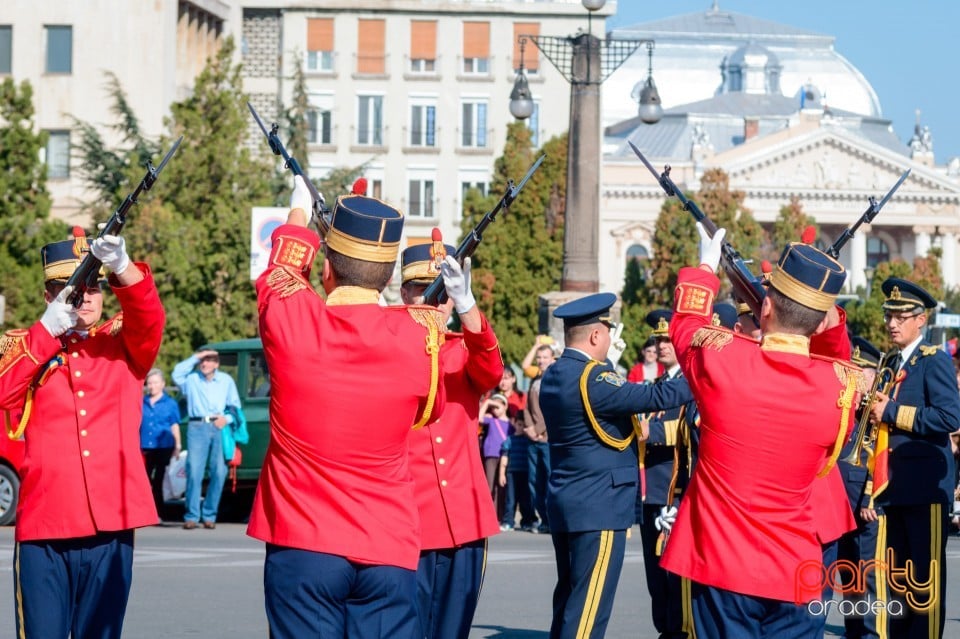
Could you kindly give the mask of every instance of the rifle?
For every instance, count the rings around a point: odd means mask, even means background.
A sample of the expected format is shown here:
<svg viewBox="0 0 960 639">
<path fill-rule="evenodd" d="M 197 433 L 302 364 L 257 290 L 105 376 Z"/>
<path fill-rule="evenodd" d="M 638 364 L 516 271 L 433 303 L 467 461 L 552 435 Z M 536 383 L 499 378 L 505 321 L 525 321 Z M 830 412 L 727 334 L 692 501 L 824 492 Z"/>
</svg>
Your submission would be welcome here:
<svg viewBox="0 0 960 639">
<path fill-rule="evenodd" d="M 541 155 L 533 164 L 518 184 L 514 185 L 513 179 L 508 181 L 506 192 L 492 210 L 488 212 L 462 240 L 456 250 L 454 256 L 459 263 L 463 264 L 464 260 L 473 255 L 482 240 L 482 234 L 495 219 L 497 214 L 502 210 L 507 210 L 545 159 L 545 155 Z M 438 276 L 424 291 L 424 303 L 435 306 L 443 303 L 447 300 L 447 296 L 442 277 Z"/>
<path fill-rule="evenodd" d="M 270 148 L 273 153 L 282 157 L 284 161 L 284 168 L 289 168 L 294 175 L 302 178 L 310 193 L 313 201 L 313 208 L 311 219 L 317 226 L 321 239 L 324 239 L 330 227 L 331 210 L 327 208 L 323 197 L 307 175 L 303 171 L 296 159 L 290 156 L 278 135 L 279 125 L 273 122 L 269 133 L 264 123 L 251 103 L 247 102 L 248 107 L 256 122 L 267 139 Z"/>
<path fill-rule="evenodd" d="M 149 191 L 157 179 L 160 173 L 171 158 L 183 140 L 181 135 L 173 145 L 156 168 L 147 159 L 145 175 L 134 191 L 128 195 L 114 212 L 99 233 L 98 238 L 108 235 L 119 235 L 125 225 L 127 214 L 142 192 Z M 96 284 L 102 263 L 92 252 L 88 252 L 66 283 L 65 287 L 73 287 L 66 301 L 78 309 L 82 305 L 85 291 Z"/>
<path fill-rule="evenodd" d="M 721 265 L 730 280 L 735 297 L 747 303 L 756 318 L 760 318 L 760 308 L 766 293 L 761 280 L 753 275 L 738 252 L 728 241 L 724 240 L 721 249 Z M 664 171 L 659 174 L 633 143 L 628 141 L 631 148 L 657 180 L 668 196 L 675 196 L 681 203 L 684 209 L 691 213 L 696 221 L 701 223 L 711 239 L 717 231 L 716 225 L 701 211 L 697 205 L 686 197 L 670 178 L 670 166 L 666 165 Z"/>
<path fill-rule="evenodd" d="M 827 249 L 826 253 L 835 259 L 839 259 L 839 253 L 842 248 L 854 235 L 857 229 L 864 223 L 870 224 L 883 207 L 891 198 L 905 180 L 911 174 L 911 169 L 908 168 L 900 177 L 894 185 L 878 203 L 873 196 L 869 197 L 869 203 L 867 209 L 857 221 L 851 226 L 844 230 L 834 243 Z"/>
</svg>

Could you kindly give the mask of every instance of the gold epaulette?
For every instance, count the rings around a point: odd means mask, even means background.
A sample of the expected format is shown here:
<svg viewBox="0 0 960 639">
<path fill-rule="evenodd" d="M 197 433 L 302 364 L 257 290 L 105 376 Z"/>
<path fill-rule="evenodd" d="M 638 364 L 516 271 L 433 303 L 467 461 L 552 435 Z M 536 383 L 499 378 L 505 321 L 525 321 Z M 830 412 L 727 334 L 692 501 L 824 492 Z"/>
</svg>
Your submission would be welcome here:
<svg viewBox="0 0 960 639">
<path fill-rule="evenodd" d="M 811 352 L 810 359 L 828 362 L 832 364 L 836 376 L 841 385 L 846 386 L 848 379 L 852 379 L 855 390 L 859 393 L 867 393 L 870 389 L 866 382 L 861 368 L 852 362 Z"/>
<path fill-rule="evenodd" d="M 285 298 L 299 291 L 307 288 L 311 288 L 307 280 L 303 276 L 289 268 L 285 267 L 279 267 L 272 270 L 268 276 L 266 282 L 268 286 L 278 294 L 281 299 Z"/>
<path fill-rule="evenodd" d="M 727 346 L 733 341 L 733 332 L 723 327 L 705 326 L 697 330 L 694 334 L 691 343 L 693 347 L 709 349 L 720 351 Z"/>
<path fill-rule="evenodd" d="M 443 343 L 446 332 L 446 324 L 444 314 L 438 309 L 434 307 L 426 305 L 409 305 L 405 307 L 388 307 L 391 308 L 405 308 L 409 315 L 419 324 L 429 329 L 433 327 L 437 330 L 440 336 L 440 343 Z"/>
<path fill-rule="evenodd" d="M 23 357 L 31 357 L 26 345 L 27 329 L 13 329 L 5 333 L 0 339 L 0 376 L 5 373 L 18 361 Z"/>
<path fill-rule="evenodd" d="M 121 332 L 123 323 L 123 313 L 121 312 L 100 325 L 91 330 L 90 334 L 91 338 L 94 334 L 104 333 L 112 337 L 117 335 Z"/>
<path fill-rule="evenodd" d="M 938 351 L 941 350 L 940 347 L 931 345 L 932 346 L 920 345 L 919 350 L 922 357 L 933 355 Z"/>
</svg>

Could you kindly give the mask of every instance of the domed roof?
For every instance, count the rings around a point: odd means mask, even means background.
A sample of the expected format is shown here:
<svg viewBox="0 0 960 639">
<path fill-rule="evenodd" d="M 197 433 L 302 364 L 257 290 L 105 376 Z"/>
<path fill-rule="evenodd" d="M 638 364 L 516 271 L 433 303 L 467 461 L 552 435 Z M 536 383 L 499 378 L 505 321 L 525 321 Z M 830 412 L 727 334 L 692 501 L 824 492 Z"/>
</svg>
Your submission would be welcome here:
<svg viewBox="0 0 960 639">
<path fill-rule="evenodd" d="M 780 67 L 779 59 L 767 48 L 753 41 L 751 41 L 737 49 L 725 58 L 724 64 L 729 67 L 732 66 L 747 66 L 756 67 L 761 66 L 765 68 Z"/>
</svg>

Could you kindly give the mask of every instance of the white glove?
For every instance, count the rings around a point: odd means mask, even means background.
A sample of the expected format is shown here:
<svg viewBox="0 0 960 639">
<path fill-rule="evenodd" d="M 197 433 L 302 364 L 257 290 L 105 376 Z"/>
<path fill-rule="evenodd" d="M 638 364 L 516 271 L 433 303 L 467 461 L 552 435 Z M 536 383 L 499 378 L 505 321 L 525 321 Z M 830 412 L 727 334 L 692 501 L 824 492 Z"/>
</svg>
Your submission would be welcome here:
<svg viewBox="0 0 960 639">
<path fill-rule="evenodd" d="M 301 208 L 309 217 L 313 210 L 313 198 L 302 176 L 298 175 L 294 177 L 294 188 L 291 194 L 290 203 L 290 209 Z"/>
<path fill-rule="evenodd" d="M 617 323 L 611 330 L 611 341 L 606 358 L 615 366 L 617 365 L 626 347 L 626 343 L 621 337 L 622 332 L 624 327 L 623 323 Z"/>
<path fill-rule="evenodd" d="M 465 260 L 462 268 L 452 255 L 448 255 L 441 264 L 440 270 L 448 297 L 454 301 L 454 305 L 458 313 L 464 314 L 476 305 L 476 301 L 472 293 L 470 285 L 471 262 L 469 256 Z"/>
<path fill-rule="evenodd" d="M 709 237 L 701 222 L 697 222 L 696 226 L 700 237 L 700 247 L 699 252 L 701 265 L 705 264 L 710 266 L 713 271 L 716 271 L 719 265 L 721 257 L 721 249 L 725 235 L 726 230 L 722 228 L 718 229 L 712 238 Z"/>
<path fill-rule="evenodd" d="M 122 236 L 110 235 L 104 235 L 93 240 L 90 246 L 90 250 L 93 255 L 102 262 L 104 266 L 119 275 L 125 271 L 130 264 L 130 260 L 125 248 L 125 241 Z"/>
<path fill-rule="evenodd" d="M 655 521 L 655 527 L 659 530 L 669 534 L 675 521 L 677 513 L 677 508 L 674 506 L 665 506 L 661 508 L 660 514 Z"/>
<path fill-rule="evenodd" d="M 73 287 L 69 286 L 63 289 L 53 301 L 49 302 L 47 308 L 39 321 L 53 337 L 58 337 L 64 334 L 66 331 L 75 326 L 78 318 L 77 311 L 72 304 L 66 302 L 67 297 L 71 294 Z"/>
</svg>

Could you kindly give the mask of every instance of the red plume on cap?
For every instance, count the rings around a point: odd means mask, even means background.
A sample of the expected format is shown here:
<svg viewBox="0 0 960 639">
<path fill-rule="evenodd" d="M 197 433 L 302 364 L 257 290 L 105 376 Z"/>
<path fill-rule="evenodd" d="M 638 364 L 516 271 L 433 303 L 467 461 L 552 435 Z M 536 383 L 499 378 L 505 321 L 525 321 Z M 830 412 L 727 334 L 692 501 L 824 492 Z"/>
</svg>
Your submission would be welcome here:
<svg viewBox="0 0 960 639">
<path fill-rule="evenodd" d="M 83 228 L 79 226 L 74 226 L 72 229 L 72 235 L 74 238 L 85 237 L 85 232 Z"/>
<path fill-rule="evenodd" d="M 811 225 L 804 228 L 801 237 L 801 242 L 808 245 L 812 245 L 816 238 L 816 228 Z"/>
<path fill-rule="evenodd" d="M 769 279 L 772 273 L 772 264 L 768 260 L 764 260 L 761 263 L 762 278 L 765 280 Z"/>
<path fill-rule="evenodd" d="M 367 191 L 367 180 L 363 177 L 359 177 L 354 183 L 350 192 L 355 195 L 365 195 Z"/>
<path fill-rule="evenodd" d="M 446 256 L 446 249 L 443 243 L 442 234 L 439 228 L 433 227 L 431 234 L 432 245 L 430 251 L 435 269 L 439 272 L 440 265 L 444 260 Z"/>
<path fill-rule="evenodd" d="M 79 226 L 74 226 L 72 229 L 72 234 L 74 242 L 73 249 L 74 255 L 78 258 L 82 258 L 83 256 L 89 249 L 85 232 L 83 228 Z"/>
</svg>

